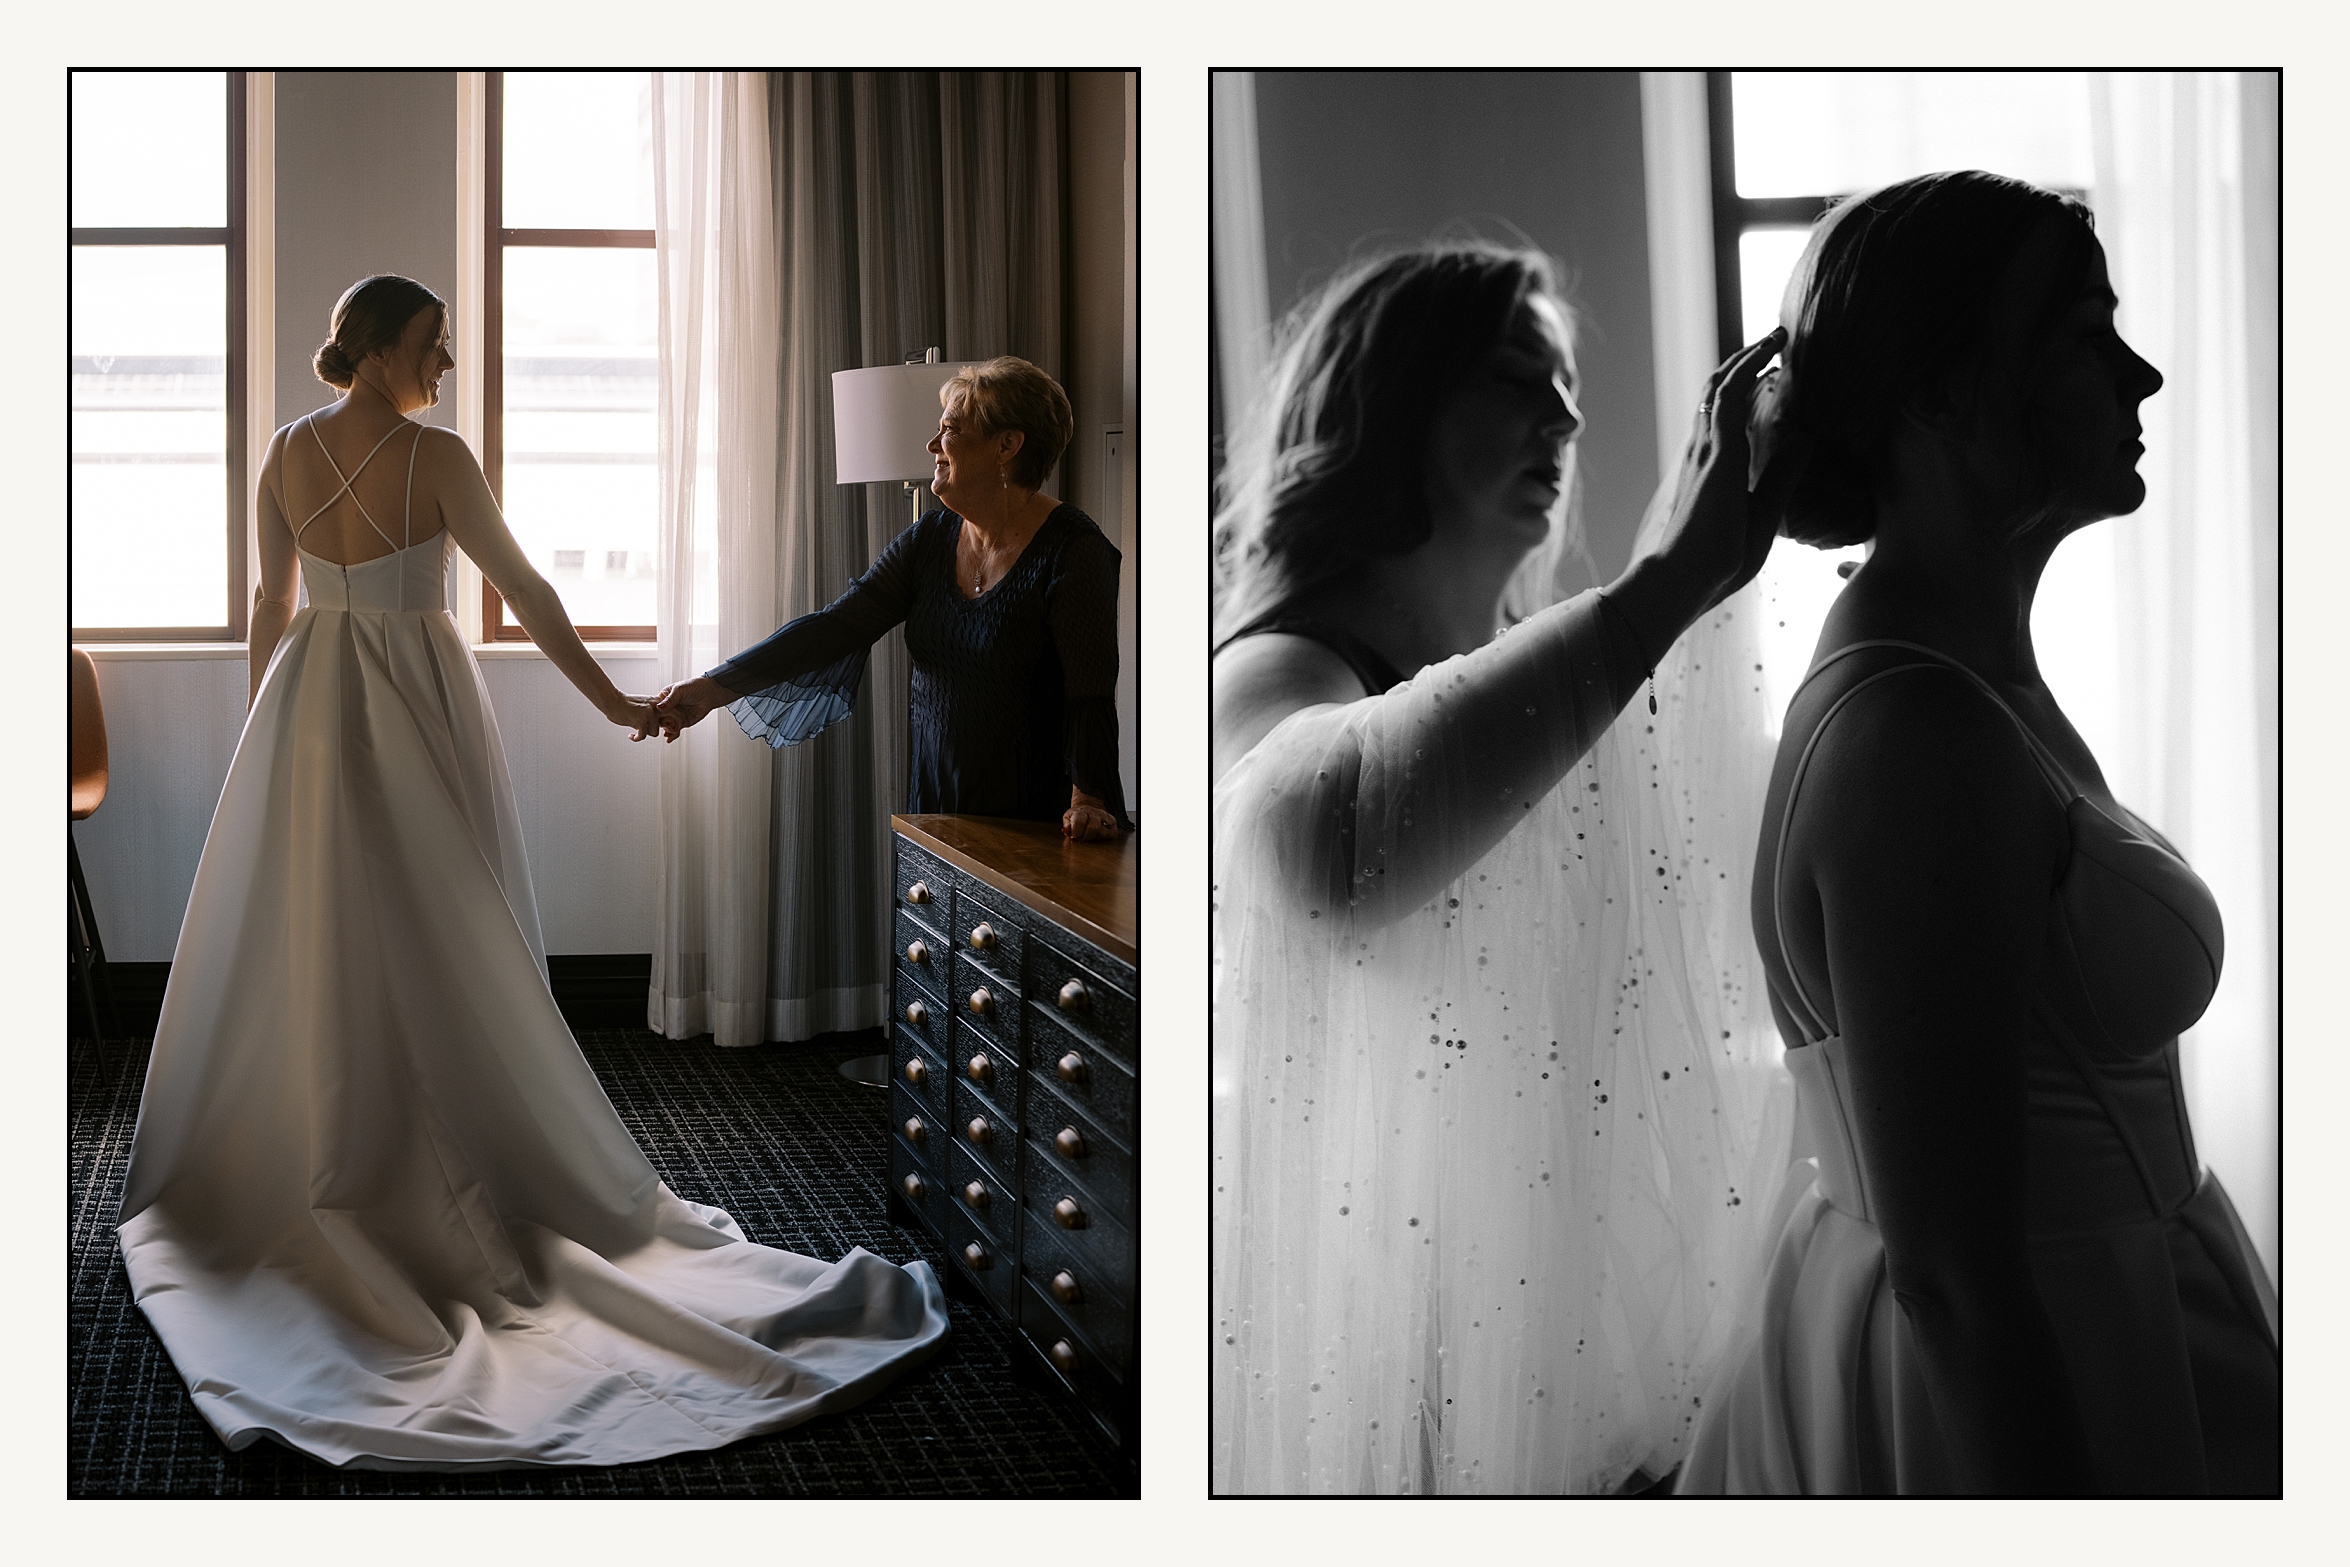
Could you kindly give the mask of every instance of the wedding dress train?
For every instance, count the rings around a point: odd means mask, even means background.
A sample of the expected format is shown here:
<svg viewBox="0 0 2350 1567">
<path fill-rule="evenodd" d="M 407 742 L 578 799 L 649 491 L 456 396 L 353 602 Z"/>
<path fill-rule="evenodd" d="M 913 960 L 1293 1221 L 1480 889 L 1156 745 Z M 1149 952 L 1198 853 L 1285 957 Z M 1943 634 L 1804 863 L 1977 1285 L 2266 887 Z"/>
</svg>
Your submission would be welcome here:
<svg viewBox="0 0 2350 1567">
<path fill-rule="evenodd" d="M 947 1327 L 941 1288 L 924 1262 L 897 1267 L 858 1248 L 833 1264 L 750 1243 L 726 1212 L 675 1197 L 632 1142 L 553 1003 L 512 789 L 480 671 L 445 606 L 446 532 L 407 545 L 351 566 L 300 554 L 310 600 L 280 642 L 248 719 L 204 848 L 154 1043 L 118 1228 L 132 1288 L 206 1418 L 232 1450 L 269 1435 L 337 1466 L 438 1469 L 624 1463 L 721 1445 L 855 1403 L 939 1340 Z"/>
</svg>

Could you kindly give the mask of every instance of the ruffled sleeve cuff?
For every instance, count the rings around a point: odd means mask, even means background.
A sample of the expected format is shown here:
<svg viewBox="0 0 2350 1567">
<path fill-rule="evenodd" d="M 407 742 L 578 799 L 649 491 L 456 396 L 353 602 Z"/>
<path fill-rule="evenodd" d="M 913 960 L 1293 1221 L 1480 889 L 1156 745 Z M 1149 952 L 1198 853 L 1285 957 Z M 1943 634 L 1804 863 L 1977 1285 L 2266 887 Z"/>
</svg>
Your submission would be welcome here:
<svg viewBox="0 0 2350 1567">
<path fill-rule="evenodd" d="M 868 659 L 869 648 L 861 647 L 823 668 L 797 675 L 739 697 L 727 708 L 746 734 L 775 748 L 796 745 L 851 714 Z M 725 665 L 710 673 L 710 677 L 727 686 Z"/>
</svg>

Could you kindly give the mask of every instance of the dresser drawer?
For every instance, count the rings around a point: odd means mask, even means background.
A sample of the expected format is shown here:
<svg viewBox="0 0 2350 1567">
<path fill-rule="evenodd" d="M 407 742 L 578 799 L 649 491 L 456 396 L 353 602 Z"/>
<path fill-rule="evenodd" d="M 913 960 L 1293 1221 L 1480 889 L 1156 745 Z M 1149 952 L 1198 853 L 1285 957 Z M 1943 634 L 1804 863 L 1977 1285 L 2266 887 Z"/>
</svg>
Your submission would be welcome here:
<svg viewBox="0 0 2350 1567">
<path fill-rule="evenodd" d="M 997 1240 L 986 1228 L 976 1223 L 958 1201 L 945 1203 L 945 1248 L 953 1264 L 988 1296 L 1007 1317 L 1013 1312 L 1018 1270 L 1016 1254 Z"/>
<path fill-rule="evenodd" d="M 1133 1363 L 1133 1277 L 1119 1278 L 1101 1271 L 1064 1244 L 1054 1226 L 1027 1214 L 1022 1229 L 1022 1270 L 1121 1376 L 1129 1374 Z"/>
<path fill-rule="evenodd" d="M 1091 1118 L 1072 1108 L 1049 1087 L 1031 1083 L 1027 1100 L 1020 1177 L 1021 1188 L 1073 1181 L 1109 1215 L 1132 1227 L 1136 1219 L 1134 1160 L 1131 1152 L 1104 1132 Z"/>
<path fill-rule="evenodd" d="M 988 1037 L 1018 1060 L 1021 1017 L 1020 989 L 1017 984 L 972 960 L 967 954 L 957 954 L 952 967 L 949 995 L 956 1019 Z"/>
<path fill-rule="evenodd" d="M 1133 1072 L 1111 1055 L 1055 1026 L 1039 1024 L 1030 1042 L 1031 1063 L 1029 1071 L 1039 1085 L 1064 1098 L 1120 1142 L 1131 1148 L 1136 1124 L 1136 1079 Z"/>
<path fill-rule="evenodd" d="M 1069 1183 L 1041 1182 L 1026 1186 L 1022 1195 L 1024 1234 L 1038 1234 L 1049 1229 L 1065 1254 L 1084 1270 L 1082 1276 L 1095 1277 L 1121 1299 L 1133 1299 L 1138 1258 L 1131 1229 L 1106 1212 L 1094 1196 Z"/>
<path fill-rule="evenodd" d="M 902 1139 L 892 1138 L 889 1150 L 890 1190 L 902 1199 L 932 1233 L 943 1238 L 948 1199 L 940 1181 L 923 1160 L 912 1153 Z"/>
<path fill-rule="evenodd" d="M 1020 1196 L 963 1144 L 951 1144 L 940 1172 L 946 1177 L 949 1206 L 973 1223 L 1006 1252 L 1015 1256 L 1020 1223 Z"/>
<path fill-rule="evenodd" d="M 1029 989 L 1031 1011 L 1070 1031 L 1079 1041 L 1114 1053 L 1130 1066 L 1138 1063 L 1138 1013 L 1135 999 L 1097 974 L 1040 942 L 1030 950 Z M 1044 1056 L 1043 1037 L 1059 1037 L 1031 1022 L 1031 1037 L 1039 1040 L 1036 1054 Z"/>
<path fill-rule="evenodd" d="M 913 1032 L 902 1025 L 893 1030 L 892 1081 L 909 1089 L 937 1122 L 944 1125 L 951 1108 L 949 1093 L 950 1057 L 932 1050 Z"/>
<path fill-rule="evenodd" d="M 933 1055 L 944 1058 L 951 1047 L 952 1009 L 902 965 L 893 972 L 892 998 L 895 1021 L 899 1028 L 914 1034 Z"/>
<path fill-rule="evenodd" d="M 951 896 L 956 877 L 937 859 L 901 839 L 897 839 L 893 858 L 894 908 L 914 911 L 922 920 L 943 935 L 950 928 Z"/>
<path fill-rule="evenodd" d="M 950 1119 L 945 1130 L 947 1139 L 970 1150 L 983 1164 L 991 1168 L 1006 1189 L 1016 1193 L 1020 1188 L 1020 1126 L 1016 1117 L 966 1079 L 958 1078 L 953 1085 Z"/>
<path fill-rule="evenodd" d="M 916 976 L 924 988 L 941 997 L 947 994 L 952 952 L 951 945 L 935 927 L 901 905 L 893 915 L 893 962 L 901 972 Z"/>
<path fill-rule="evenodd" d="M 1030 918 L 1018 903 L 971 877 L 958 880 L 953 925 L 949 933 L 959 955 L 981 958 L 1006 978 L 1021 975 L 1023 955 L 1029 943 L 1025 920 Z"/>
<path fill-rule="evenodd" d="M 952 1059 L 956 1076 L 975 1085 L 1017 1117 L 1021 1109 L 1020 1055 L 997 1038 L 971 1024 L 967 1018 L 958 1018 L 954 1031 Z"/>
<path fill-rule="evenodd" d="M 1093 1345 L 1060 1316 L 1032 1278 L 1023 1278 L 1019 1285 L 1018 1324 L 1024 1334 L 1115 1443 L 1131 1442 L 1132 1401 L 1124 1381 Z"/>
<path fill-rule="evenodd" d="M 948 1142 L 951 1123 L 937 1116 L 905 1083 L 902 1077 L 893 1080 L 890 1087 L 892 1133 L 927 1163 L 935 1164 L 941 1158 Z"/>
</svg>

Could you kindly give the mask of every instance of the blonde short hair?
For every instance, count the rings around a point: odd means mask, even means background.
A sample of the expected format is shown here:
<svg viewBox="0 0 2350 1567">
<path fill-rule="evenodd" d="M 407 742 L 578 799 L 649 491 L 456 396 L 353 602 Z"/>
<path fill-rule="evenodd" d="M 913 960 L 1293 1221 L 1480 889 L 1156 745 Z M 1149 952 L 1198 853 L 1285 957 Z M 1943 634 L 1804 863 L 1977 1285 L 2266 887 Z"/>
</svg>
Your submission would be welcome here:
<svg viewBox="0 0 2350 1567">
<path fill-rule="evenodd" d="M 1016 430 L 1024 439 L 1007 468 L 1007 479 L 1026 488 L 1040 489 L 1074 436 L 1074 416 L 1068 398 L 1059 383 L 1034 364 L 1009 355 L 962 367 L 940 390 L 942 409 L 961 397 L 966 415 L 976 421 L 985 435 Z"/>
</svg>

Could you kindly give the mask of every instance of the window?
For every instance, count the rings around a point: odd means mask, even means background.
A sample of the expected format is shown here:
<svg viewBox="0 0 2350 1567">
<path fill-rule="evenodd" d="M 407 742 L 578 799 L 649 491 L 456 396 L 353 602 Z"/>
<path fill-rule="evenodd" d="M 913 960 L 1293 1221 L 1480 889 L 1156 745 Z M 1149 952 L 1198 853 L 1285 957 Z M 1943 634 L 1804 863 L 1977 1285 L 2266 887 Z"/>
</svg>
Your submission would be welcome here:
<svg viewBox="0 0 2350 1567">
<path fill-rule="evenodd" d="M 1837 199 L 1915 174 L 1970 166 L 2012 175 L 2086 199 L 2093 180 L 2089 92 L 2085 72 L 1708 72 L 1718 339 L 1724 357 L 1776 325 L 1782 292 L 1817 218 Z M 2041 667 L 2058 692 L 2108 683 L 2113 616 L 2108 535 L 2088 529 L 2063 546 L 2042 582 L 2034 628 Z M 1764 626 L 1765 687 L 1772 714 L 1782 713 L 1809 664 L 1814 640 L 1842 582 L 1817 551 L 1781 543 L 1766 563 L 1761 581 L 1771 614 Z M 2068 700 L 2068 709 L 2093 746 L 2101 738 L 2108 704 Z M 1837 564 L 1862 559 L 1863 548 L 1826 553 Z"/>
<path fill-rule="evenodd" d="M 70 314 L 69 339 L 71 620 L 76 640 L 241 640 L 245 634 L 244 85 L 241 72 L 76 72 L 70 76 Z"/>
<path fill-rule="evenodd" d="M 657 484 L 657 327 L 649 75 L 641 72 L 490 72 L 486 84 L 485 404 L 483 460 L 491 486 L 524 553 L 557 589 L 582 636 L 590 640 L 653 641 L 656 604 Z M 484 583 L 483 635 L 489 640 L 528 640 L 494 588 Z"/>
</svg>

